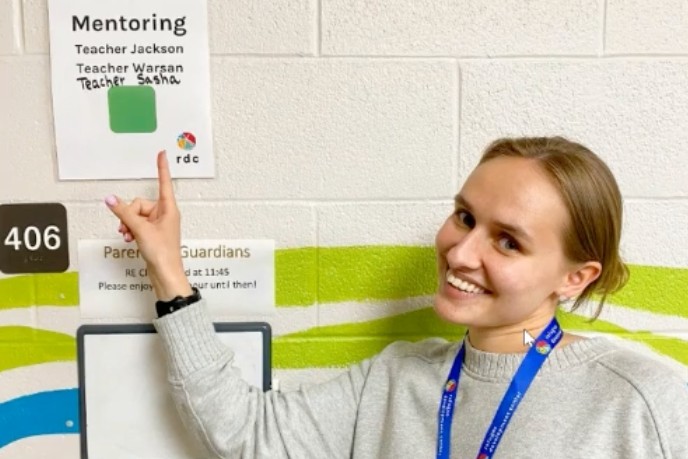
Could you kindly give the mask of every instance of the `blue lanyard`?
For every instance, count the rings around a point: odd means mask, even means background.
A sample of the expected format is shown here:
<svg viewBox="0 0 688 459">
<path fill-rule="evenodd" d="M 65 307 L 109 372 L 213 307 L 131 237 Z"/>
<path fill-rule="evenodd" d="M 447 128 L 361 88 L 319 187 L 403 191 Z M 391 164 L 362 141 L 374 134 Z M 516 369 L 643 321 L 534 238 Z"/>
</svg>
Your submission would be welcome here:
<svg viewBox="0 0 688 459">
<path fill-rule="evenodd" d="M 515 374 L 499 406 L 480 448 L 477 459 L 491 459 L 513 415 L 539 370 L 551 351 L 561 340 L 563 333 L 555 317 L 537 338 L 523 360 Z M 465 339 L 454 361 L 444 387 L 438 415 L 437 459 L 450 459 L 450 448 L 451 426 L 461 370 L 465 355 Z"/>
</svg>

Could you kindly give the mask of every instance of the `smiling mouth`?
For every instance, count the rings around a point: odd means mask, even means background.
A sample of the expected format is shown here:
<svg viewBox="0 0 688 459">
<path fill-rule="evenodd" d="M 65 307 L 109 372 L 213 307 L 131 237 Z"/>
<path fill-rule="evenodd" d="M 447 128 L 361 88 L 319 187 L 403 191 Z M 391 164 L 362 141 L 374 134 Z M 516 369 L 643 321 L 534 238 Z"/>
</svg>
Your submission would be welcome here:
<svg viewBox="0 0 688 459">
<path fill-rule="evenodd" d="M 466 281 L 458 278 L 449 271 L 447 271 L 446 275 L 446 279 L 448 283 L 457 289 L 463 292 L 476 294 L 480 294 L 487 293 L 487 291 L 481 287 Z"/>
</svg>

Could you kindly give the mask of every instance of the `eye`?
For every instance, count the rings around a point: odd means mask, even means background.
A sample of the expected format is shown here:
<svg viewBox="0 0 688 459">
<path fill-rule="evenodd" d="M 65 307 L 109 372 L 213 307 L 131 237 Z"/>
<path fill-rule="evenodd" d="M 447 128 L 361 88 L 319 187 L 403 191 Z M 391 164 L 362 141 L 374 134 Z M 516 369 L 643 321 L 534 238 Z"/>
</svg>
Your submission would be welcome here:
<svg viewBox="0 0 688 459">
<path fill-rule="evenodd" d="M 498 244 L 500 248 L 506 251 L 519 251 L 520 247 L 517 241 L 512 237 L 508 235 L 501 235 L 498 241 Z"/>
<path fill-rule="evenodd" d="M 463 209 L 457 209 L 455 212 L 456 217 L 461 224 L 469 228 L 473 228 L 475 225 L 475 220 L 473 216 L 467 211 Z"/>
</svg>

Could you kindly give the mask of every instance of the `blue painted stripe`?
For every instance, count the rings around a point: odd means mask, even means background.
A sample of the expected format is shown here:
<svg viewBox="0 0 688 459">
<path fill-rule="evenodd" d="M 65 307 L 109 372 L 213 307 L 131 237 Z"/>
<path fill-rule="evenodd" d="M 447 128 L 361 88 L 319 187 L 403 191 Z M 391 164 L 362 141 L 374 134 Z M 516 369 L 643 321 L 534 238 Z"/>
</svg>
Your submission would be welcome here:
<svg viewBox="0 0 688 459">
<path fill-rule="evenodd" d="M 41 392 L 16 398 L 0 404 L 0 449 L 12 442 L 31 436 L 55 434 L 66 434 L 79 433 L 78 403 L 78 389 L 69 389 Z"/>
</svg>

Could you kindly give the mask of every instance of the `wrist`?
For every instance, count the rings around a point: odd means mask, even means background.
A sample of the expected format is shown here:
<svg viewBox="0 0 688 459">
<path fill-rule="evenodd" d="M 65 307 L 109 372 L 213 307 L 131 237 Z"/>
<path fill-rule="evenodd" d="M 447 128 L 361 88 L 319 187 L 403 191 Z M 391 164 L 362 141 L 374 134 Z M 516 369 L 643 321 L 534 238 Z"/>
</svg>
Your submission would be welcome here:
<svg viewBox="0 0 688 459">
<path fill-rule="evenodd" d="M 178 296 L 187 297 L 193 293 L 192 288 L 182 268 L 178 268 L 173 270 L 163 271 L 159 269 L 149 269 L 149 276 L 156 295 L 157 299 L 161 301 L 168 301 Z"/>
<path fill-rule="evenodd" d="M 157 299 L 161 301 L 168 301 L 174 298 L 179 296 L 186 297 L 192 294 L 193 292 L 192 288 L 188 281 L 187 281 L 185 277 L 183 281 L 168 283 L 163 285 L 159 285 L 155 291 Z"/>
</svg>

